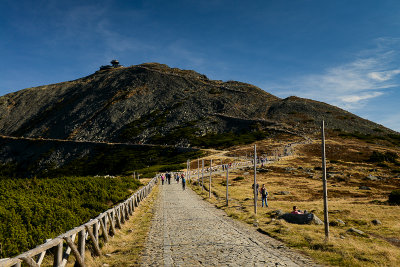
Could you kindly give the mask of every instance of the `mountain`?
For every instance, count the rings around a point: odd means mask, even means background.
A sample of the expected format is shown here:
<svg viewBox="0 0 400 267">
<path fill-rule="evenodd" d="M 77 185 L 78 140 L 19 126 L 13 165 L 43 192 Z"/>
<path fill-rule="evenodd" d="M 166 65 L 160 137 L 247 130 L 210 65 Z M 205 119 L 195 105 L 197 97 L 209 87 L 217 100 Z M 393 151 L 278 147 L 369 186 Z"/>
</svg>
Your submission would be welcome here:
<svg viewBox="0 0 400 267">
<path fill-rule="evenodd" d="M 147 63 L 135 66 L 104 69 L 86 77 L 72 81 L 26 89 L 0 97 L 0 133 L 7 136 L 112 142 L 153 143 L 186 146 L 201 146 L 206 143 L 196 140 L 227 133 L 238 135 L 250 132 L 286 132 L 298 135 L 312 134 L 318 131 L 321 120 L 325 120 L 327 129 L 345 133 L 368 135 L 397 134 L 394 131 L 333 106 L 321 102 L 295 97 L 281 99 L 255 86 L 241 82 L 210 80 L 206 76 L 190 70 L 183 70 L 156 63 Z"/>
</svg>

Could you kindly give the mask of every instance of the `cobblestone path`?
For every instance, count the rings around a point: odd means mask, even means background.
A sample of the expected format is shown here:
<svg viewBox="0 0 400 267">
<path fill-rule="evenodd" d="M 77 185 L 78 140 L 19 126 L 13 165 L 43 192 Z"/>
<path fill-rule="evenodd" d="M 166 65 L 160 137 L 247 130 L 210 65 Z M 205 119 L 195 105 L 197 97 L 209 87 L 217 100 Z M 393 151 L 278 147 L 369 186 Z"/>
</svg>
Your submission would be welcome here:
<svg viewBox="0 0 400 267">
<path fill-rule="evenodd" d="M 315 265 L 312 261 L 288 249 L 279 242 L 227 217 L 223 211 L 217 209 L 210 204 L 204 201 L 190 189 L 183 191 L 181 185 L 171 181 L 171 184 L 160 185 L 161 189 L 155 209 L 155 215 L 142 259 L 142 266 L 311 266 Z"/>
</svg>

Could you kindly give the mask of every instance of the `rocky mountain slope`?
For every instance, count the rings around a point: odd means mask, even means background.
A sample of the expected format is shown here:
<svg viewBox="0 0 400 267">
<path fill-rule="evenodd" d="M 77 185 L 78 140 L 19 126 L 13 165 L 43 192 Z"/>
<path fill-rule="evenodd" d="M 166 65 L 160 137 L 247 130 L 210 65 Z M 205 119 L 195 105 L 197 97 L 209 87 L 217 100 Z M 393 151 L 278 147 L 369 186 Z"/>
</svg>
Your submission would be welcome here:
<svg viewBox="0 0 400 267">
<path fill-rule="evenodd" d="M 195 71 L 182 70 L 155 63 L 147 63 L 129 67 L 122 67 L 98 71 L 92 75 L 72 81 L 26 89 L 0 97 L 0 134 L 8 136 L 36 137 L 59 139 L 116 142 L 171 144 L 183 146 L 203 146 L 197 141 L 225 133 L 238 135 L 250 132 L 259 133 L 268 133 L 287 132 L 299 135 L 318 133 L 321 120 L 325 119 L 328 129 L 343 133 L 370 135 L 384 135 L 397 133 L 382 126 L 356 116 L 339 108 L 321 102 L 295 97 L 280 99 L 252 85 L 239 82 L 211 80 Z"/>
</svg>

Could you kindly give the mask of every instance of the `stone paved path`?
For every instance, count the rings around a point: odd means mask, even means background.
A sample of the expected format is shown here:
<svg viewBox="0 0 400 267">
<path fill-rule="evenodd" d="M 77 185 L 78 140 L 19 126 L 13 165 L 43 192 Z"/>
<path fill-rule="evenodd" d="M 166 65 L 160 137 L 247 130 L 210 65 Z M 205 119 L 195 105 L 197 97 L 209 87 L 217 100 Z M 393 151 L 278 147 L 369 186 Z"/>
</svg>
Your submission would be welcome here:
<svg viewBox="0 0 400 267">
<path fill-rule="evenodd" d="M 166 184 L 162 186 L 155 209 L 155 215 L 142 259 L 142 266 L 311 266 L 316 265 L 311 261 L 288 249 L 279 242 L 227 217 L 223 211 L 217 209 L 210 204 L 204 201 L 190 189 L 183 191 L 181 185 L 171 181 L 170 185 Z"/>
</svg>

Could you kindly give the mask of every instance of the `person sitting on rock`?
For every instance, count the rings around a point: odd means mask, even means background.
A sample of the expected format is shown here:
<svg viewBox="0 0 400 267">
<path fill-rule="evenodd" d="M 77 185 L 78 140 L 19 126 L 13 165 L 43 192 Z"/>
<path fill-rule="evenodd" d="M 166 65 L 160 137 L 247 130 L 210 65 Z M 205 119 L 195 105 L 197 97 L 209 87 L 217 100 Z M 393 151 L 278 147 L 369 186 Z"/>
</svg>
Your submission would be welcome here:
<svg viewBox="0 0 400 267">
<path fill-rule="evenodd" d="M 291 214 L 303 214 L 303 212 L 299 211 L 297 208 L 297 206 L 293 206 L 293 212 L 292 210 Z"/>
</svg>

